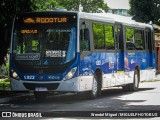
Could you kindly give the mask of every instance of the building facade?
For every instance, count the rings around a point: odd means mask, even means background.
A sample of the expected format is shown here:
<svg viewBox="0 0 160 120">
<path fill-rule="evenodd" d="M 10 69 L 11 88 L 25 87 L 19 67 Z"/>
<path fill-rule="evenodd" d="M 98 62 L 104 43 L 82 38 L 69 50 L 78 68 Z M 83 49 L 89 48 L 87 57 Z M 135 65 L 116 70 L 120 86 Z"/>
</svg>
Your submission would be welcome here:
<svg viewBox="0 0 160 120">
<path fill-rule="evenodd" d="M 157 57 L 157 68 L 160 72 L 160 26 L 154 24 L 153 26 L 154 26 L 155 42 L 155 46 Z"/>
<path fill-rule="evenodd" d="M 110 8 L 108 12 L 109 13 L 120 15 L 125 16 L 132 16 L 127 12 L 130 10 L 126 9 L 112 9 Z"/>
</svg>

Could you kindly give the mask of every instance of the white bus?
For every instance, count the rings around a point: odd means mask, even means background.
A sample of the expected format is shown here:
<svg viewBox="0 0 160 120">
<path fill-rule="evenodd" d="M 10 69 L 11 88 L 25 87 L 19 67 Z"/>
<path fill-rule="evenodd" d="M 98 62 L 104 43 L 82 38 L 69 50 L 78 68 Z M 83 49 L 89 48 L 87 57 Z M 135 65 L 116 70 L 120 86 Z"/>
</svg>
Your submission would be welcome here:
<svg viewBox="0 0 160 120">
<path fill-rule="evenodd" d="M 11 88 L 15 91 L 29 91 L 34 92 L 36 99 L 42 99 L 46 97 L 48 92 L 52 91 L 55 92 L 85 92 L 89 93 L 90 98 L 95 98 L 100 95 L 102 90 L 113 87 L 121 87 L 126 91 L 134 91 L 138 89 L 140 80 L 153 79 L 155 76 L 156 69 L 153 30 L 152 26 L 136 22 L 126 17 L 104 13 L 86 13 L 80 12 L 58 11 L 52 11 L 48 12 L 34 12 L 18 14 L 14 19 L 11 42 L 10 63 L 10 68 Z"/>
</svg>

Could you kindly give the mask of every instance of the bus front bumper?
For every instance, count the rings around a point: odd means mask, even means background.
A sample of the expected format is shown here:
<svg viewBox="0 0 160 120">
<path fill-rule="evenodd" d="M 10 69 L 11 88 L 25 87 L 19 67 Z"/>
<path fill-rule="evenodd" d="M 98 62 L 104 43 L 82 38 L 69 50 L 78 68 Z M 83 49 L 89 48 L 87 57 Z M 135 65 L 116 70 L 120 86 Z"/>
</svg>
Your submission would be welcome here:
<svg viewBox="0 0 160 120">
<path fill-rule="evenodd" d="M 11 90 L 16 91 L 47 91 L 64 92 L 75 92 L 86 91 L 91 90 L 92 86 L 92 78 L 90 77 L 91 78 L 75 77 L 77 78 L 73 78 L 69 80 L 65 81 L 61 80 L 63 81 L 30 81 L 18 80 L 11 78 Z"/>
</svg>

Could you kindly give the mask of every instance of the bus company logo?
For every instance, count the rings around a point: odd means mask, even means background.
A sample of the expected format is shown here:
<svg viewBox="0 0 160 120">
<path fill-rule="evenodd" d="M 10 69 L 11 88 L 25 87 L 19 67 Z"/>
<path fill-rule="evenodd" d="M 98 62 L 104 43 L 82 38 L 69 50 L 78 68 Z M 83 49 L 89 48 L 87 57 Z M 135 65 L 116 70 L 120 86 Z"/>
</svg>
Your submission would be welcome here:
<svg viewBox="0 0 160 120">
<path fill-rule="evenodd" d="M 68 18 L 66 17 L 56 17 L 52 18 L 48 17 L 46 18 L 42 17 L 39 17 L 35 18 L 24 18 L 23 22 L 24 20 L 24 23 L 36 23 L 40 24 L 49 23 L 67 23 L 68 22 Z"/>
<path fill-rule="evenodd" d="M 11 112 L 2 112 L 2 117 L 11 117 Z"/>
<path fill-rule="evenodd" d="M 45 77 L 41 76 L 40 75 L 39 80 L 43 80 L 44 78 Z M 42 74 L 44 72 L 39 73 Z"/>
<path fill-rule="evenodd" d="M 26 18 L 28 19 L 24 19 L 24 23 L 35 23 L 35 20 L 31 18 Z"/>
</svg>

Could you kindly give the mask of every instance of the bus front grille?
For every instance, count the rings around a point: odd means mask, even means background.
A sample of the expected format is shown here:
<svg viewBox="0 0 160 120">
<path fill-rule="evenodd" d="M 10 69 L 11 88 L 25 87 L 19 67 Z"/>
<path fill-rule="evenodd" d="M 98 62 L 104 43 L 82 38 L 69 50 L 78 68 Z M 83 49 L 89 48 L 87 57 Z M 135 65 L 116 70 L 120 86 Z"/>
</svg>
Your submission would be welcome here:
<svg viewBox="0 0 160 120">
<path fill-rule="evenodd" d="M 58 88 L 59 84 L 60 83 L 23 83 L 23 85 L 27 88 L 25 89 L 34 90 L 39 87 L 44 87 L 48 89 L 49 90 L 56 90 Z"/>
</svg>

